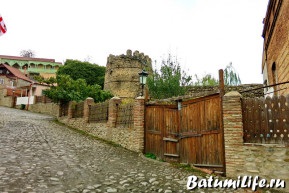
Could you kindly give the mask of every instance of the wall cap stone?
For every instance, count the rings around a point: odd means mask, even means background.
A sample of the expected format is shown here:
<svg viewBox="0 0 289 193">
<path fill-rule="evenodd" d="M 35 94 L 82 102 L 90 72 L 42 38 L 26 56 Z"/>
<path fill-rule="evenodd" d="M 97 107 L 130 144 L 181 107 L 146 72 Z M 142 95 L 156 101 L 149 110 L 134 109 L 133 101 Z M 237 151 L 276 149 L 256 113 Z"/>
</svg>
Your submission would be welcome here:
<svg viewBox="0 0 289 193">
<path fill-rule="evenodd" d="M 142 96 L 140 96 L 135 99 L 141 100 L 142 98 L 142 100 L 146 99 Z"/>
<path fill-rule="evenodd" d="M 122 98 L 116 96 L 110 99 L 114 100 L 118 100 Z"/>
<path fill-rule="evenodd" d="M 242 96 L 239 92 L 235 91 L 232 91 L 227 93 L 223 96 L 227 97 L 232 96 L 237 96 L 241 97 Z"/>
</svg>

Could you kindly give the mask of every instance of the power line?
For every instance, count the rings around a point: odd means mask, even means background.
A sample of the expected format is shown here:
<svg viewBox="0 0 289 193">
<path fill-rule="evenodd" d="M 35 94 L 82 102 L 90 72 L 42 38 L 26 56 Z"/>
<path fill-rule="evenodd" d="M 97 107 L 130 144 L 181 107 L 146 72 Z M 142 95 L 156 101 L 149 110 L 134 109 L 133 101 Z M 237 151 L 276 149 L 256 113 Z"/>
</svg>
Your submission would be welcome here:
<svg viewBox="0 0 289 193">
<path fill-rule="evenodd" d="M 289 81 L 284 81 L 286 82 L 283 82 L 275 84 L 264 86 L 252 89 L 241 91 L 240 92 L 240 93 L 249 92 L 255 90 L 264 89 L 265 88 L 272 87 L 280 85 L 289 83 Z M 282 89 L 280 90 L 285 90 L 283 89 Z"/>
</svg>

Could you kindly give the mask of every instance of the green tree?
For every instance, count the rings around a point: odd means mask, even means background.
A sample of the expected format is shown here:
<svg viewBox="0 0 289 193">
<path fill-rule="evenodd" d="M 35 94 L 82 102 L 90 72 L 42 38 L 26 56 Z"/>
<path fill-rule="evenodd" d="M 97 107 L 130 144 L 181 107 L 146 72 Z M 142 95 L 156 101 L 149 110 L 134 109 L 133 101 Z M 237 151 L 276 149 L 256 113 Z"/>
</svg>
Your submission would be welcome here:
<svg viewBox="0 0 289 193">
<path fill-rule="evenodd" d="M 38 75 L 36 76 L 31 77 L 38 82 L 41 83 L 45 83 L 49 85 L 52 85 L 57 82 L 56 78 L 52 77 L 48 78 L 44 78 L 43 76 Z"/>
<path fill-rule="evenodd" d="M 97 84 L 101 86 L 102 89 L 104 85 L 105 69 L 105 67 L 94 64 L 87 62 L 83 62 L 76 60 L 66 60 L 64 66 L 60 67 L 57 72 L 57 75 L 68 75 L 74 80 L 80 79 L 84 79 L 88 85 L 93 85 Z"/>
<path fill-rule="evenodd" d="M 176 96 L 180 96 L 185 94 L 187 90 L 187 86 L 191 83 L 192 77 L 187 75 L 184 71 L 182 71 L 179 63 L 176 57 L 172 57 L 170 53 L 167 58 L 162 60 L 160 71 L 155 70 L 152 75 L 148 77 L 147 84 L 149 91 L 151 97 L 157 99 L 162 99 L 171 97 Z"/>
<path fill-rule="evenodd" d="M 57 86 L 53 86 L 49 89 L 48 90 L 44 90 L 44 95 L 52 99 L 53 102 L 58 103 L 58 102 L 62 103 L 66 103 L 70 101 L 77 101 L 77 102 L 85 100 L 88 96 L 93 98 L 95 102 L 101 102 L 106 100 L 112 97 L 112 94 L 107 91 L 105 91 L 101 90 L 101 86 L 97 85 L 98 84 L 92 85 L 88 85 L 84 79 L 80 79 L 74 80 L 68 75 L 58 75 L 56 79 L 57 81 Z"/>
<path fill-rule="evenodd" d="M 234 86 L 239 85 L 241 84 L 241 80 L 238 74 L 232 65 L 232 61 L 229 65 L 227 65 L 224 71 L 224 83 L 225 85 L 229 85 Z"/>
<path fill-rule="evenodd" d="M 205 75 L 201 78 L 198 77 L 196 73 L 195 75 L 196 81 L 194 84 L 196 86 L 215 86 L 219 84 L 219 81 L 214 77 L 210 74 L 207 74 Z"/>
</svg>

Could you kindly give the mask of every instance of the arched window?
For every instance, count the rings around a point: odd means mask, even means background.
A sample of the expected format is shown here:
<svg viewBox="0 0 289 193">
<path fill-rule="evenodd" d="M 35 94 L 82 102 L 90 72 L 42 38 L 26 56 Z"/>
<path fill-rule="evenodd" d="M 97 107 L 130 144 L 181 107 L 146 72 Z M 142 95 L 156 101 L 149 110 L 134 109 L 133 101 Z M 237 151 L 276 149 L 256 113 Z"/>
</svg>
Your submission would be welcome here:
<svg viewBox="0 0 289 193">
<path fill-rule="evenodd" d="M 277 73 L 276 69 L 276 65 L 275 61 L 272 65 L 272 72 L 273 84 L 277 84 Z"/>
<path fill-rule="evenodd" d="M 17 63 L 15 63 L 15 65 L 14 63 L 12 67 L 19 69 L 20 67 L 21 66 Z"/>
<path fill-rule="evenodd" d="M 37 66 L 33 63 L 30 63 L 30 68 L 35 68 Z"/>
</svg>

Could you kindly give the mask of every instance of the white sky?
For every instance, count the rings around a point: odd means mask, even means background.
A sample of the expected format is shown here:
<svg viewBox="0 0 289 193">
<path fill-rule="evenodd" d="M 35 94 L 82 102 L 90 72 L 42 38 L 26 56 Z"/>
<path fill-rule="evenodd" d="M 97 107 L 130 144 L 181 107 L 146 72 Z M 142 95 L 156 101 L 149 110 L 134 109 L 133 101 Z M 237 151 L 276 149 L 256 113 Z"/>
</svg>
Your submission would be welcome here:
<svg viewBox="0 0 289 193">
<path fill-rule="evenodd" d="M 223 69 L 231 62 L 240 76 L 243 83 L 262 83 L 261 65 L 263 40 L 261 36 L 263 27 L 262 21 L 265 16 L 268 0 L 40 0 L 1 0 L 1 7 L 0 12 L 7 27 L 7 33 L 0 37 L 0 55 L 10 55 L 19 56 L 20 51 L 24 49 L 32 49 L 38 58 L 51 58 L 63 63 L 66 59 L 77 59 L 83 61 L 89 57 L 91 62 L 105 66 L 108 55 L 112 54 L 116 55 L 125 54 L 127 49 L 138 50 L 158 61 L 169 52 L 178 57 L 183 69 L 192 75 L 197 74 L 201 76 L 208 72 L 217 78 L 219 69 Z"/>
</svg>

